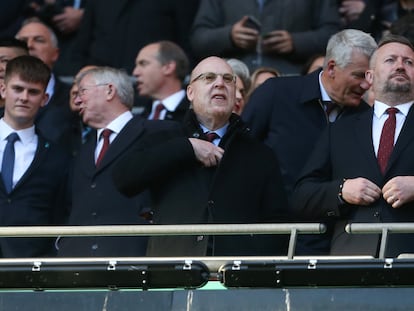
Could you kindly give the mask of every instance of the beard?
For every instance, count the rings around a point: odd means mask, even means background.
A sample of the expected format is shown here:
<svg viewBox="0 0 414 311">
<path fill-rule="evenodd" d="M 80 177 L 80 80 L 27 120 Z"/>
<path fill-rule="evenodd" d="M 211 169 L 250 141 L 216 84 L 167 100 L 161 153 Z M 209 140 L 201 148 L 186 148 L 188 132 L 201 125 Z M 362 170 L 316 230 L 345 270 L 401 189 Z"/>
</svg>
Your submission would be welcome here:
<svg viewBox="0 0 414 311">
<path fill-rule="evenodd" d="M 384 93 L 410 93 L 411 91 L 411 83 L 408 81 L 404 83 L 394 83 L 388 80 L 385 84 L 383 90 Z"/>
</svg>

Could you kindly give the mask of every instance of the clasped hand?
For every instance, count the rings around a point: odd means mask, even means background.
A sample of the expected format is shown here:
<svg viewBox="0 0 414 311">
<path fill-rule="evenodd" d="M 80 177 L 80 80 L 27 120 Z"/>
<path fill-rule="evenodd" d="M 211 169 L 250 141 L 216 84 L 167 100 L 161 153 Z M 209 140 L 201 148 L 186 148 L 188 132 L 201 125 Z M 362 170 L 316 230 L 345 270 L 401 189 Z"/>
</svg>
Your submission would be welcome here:
<svg viewBox="0 0 414 311">
<path fill-rule="evenodd" d="M 342 190 L 342 197 L 347 203 L 366 206 L 378 200 L 382 195 L 386 202 L 394 208 L 398 208 L 405 204 L 414 200 L 414 176 L 398 176 L 389 180 L 382 189 L 368 179 L 360 177 L 353 179 L 348 179 L 344 182 Z"/>
</svg>

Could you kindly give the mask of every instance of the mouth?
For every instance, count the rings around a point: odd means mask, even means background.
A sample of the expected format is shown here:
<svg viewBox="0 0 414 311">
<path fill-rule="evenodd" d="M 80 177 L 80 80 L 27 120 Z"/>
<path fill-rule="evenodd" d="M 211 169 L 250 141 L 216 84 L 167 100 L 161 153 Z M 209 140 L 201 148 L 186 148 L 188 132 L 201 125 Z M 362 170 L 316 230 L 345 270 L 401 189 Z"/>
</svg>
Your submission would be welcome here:
<svg viewBox="0 0 414 311">
<path fill-rule="evenodd" d="M 396 78 L 398 80 L 409 80 L 409 79 L 408 75 L 407 75 L 403 73 L 397 73 L 390 76 L 391 80 L 392 78 Z"/>
<path fill-rule="evenodd" d="M 221 100 L 225 100 L 227 99 L 226 95 L 222 94 L 213 94 L 212 99 Z"/>
</svg>

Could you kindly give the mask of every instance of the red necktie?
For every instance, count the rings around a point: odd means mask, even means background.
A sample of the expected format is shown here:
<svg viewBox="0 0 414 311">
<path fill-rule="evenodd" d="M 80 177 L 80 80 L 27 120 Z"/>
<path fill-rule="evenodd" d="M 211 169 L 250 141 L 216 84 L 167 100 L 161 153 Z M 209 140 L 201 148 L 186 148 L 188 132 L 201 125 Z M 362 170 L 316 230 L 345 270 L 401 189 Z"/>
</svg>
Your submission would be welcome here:
<svg viewBox="0 0 414 311">
<path fill-rule="evenodd" d="M 206 135 L 207 139 L 209 142 L 213 142 L 215 139 L 219 138 L 219 135 L 217 133 L 213 132 L 208 132 L 204 135 Z"/>
<path fill-rule="evenodd" d="M 159 103 L 158 103 L 155 109 L 154 115 L 153 116 L 153 120 L 158 120 L 160 119 L 160 115 L 161 111 L 165 109 L 165 107 L 161 102 Z"/>
<path fill-rule="evenodd" d="M 377 158 L 380 169 L 383 174 L 384 174 L 391 154 L 394 146 L 394 140 L 396 124 L 396 114 L 399 110 L 396 108 L 389 108 L 385 111 L 388 113 L 388 117 L 383 126 L 379 146 Z"/>
<path fill-rule="evenodd" d="M 108 149 L 110 144 L 110 142 L 109 138 L 112 132 L 110 129 L 104 129 L 102 133 L 101 132 L 101 136 L 103 139 L 103 145 L 100 152 L 98 157 L 96 161 L 96 166 L 98 167 Z"/>
</svg>

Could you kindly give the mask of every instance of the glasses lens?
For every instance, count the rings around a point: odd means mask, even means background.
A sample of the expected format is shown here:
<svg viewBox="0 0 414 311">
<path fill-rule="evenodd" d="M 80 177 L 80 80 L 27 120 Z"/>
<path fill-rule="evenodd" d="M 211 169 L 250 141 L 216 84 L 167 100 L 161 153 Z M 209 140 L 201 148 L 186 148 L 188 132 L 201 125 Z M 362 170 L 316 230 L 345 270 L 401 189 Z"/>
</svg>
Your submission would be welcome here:
<svg viewBox="0 0 414 311">
<path fill-rule="evenodd" d="M 229 83 L 228 84 L 233 82 L 234 78 L 234 76 L 232 74 L 226 73 L 224 74 L 223 75 L 223 79 L 225 83 Z"/>
<path fill-rule="evenodd" d="M 210 83 L 214 82 L 217 78 L 217 74 L 216 74 L 212 72 L 209 72 L 204 74 L 204 81 L 205 79 L 206 83 Z"/>
</svg>

